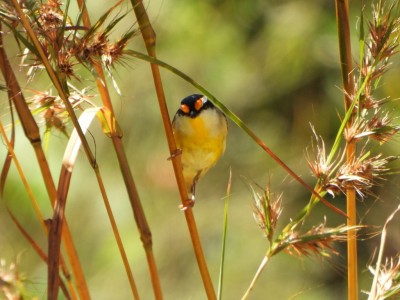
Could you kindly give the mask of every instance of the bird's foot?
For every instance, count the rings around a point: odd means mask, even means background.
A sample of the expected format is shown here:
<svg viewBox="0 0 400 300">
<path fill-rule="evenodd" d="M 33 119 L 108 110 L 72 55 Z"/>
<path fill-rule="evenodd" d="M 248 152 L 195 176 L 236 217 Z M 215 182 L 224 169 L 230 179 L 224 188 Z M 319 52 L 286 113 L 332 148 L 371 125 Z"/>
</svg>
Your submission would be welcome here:
<svg viewBox="0 0 400 300">
<path fill-rule="evenodd" d="M 179 209 L 182 211 L 184 211 L 188 209 L 189 208 L 193 208 L 195 203 L 195 199 L 193 195 L 192 196 L 189 200 L 188 198 L 185 203 L 180 205 L 179 204 Z"/>
</svg>

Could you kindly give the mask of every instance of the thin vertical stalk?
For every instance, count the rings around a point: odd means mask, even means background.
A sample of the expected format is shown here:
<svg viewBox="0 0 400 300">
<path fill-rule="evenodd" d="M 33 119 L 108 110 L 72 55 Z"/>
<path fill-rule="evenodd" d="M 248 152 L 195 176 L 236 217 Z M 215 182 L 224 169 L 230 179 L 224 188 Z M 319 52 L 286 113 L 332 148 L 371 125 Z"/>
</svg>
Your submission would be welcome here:
<svg viewBox="0 0 400 300">
<path fill-rule="evenodd" d="M 189 198 L 187 192 L 184 182 L 180 157 L 177 153 L 178 152 L 173 134 L 172 128 L 164 92 L 159 68 L 157 64 L 152 63 L 150 64 L 154 83 L 165 131 L 175 175 L 177 182 L 182 204 L 186 206 Z M 206 262 L 192 209 L 189 206 L 184 212 L 187 224 L 190 234 L 195 254 L 203 282 L 203 283 L 208 299 L 216 299 L 216 294 L 211 279 Z M 150 22 L 146 11 L 141 0 L 131 0 L 132 6 L 134 10 L 142 35 L 149 56 L 156 58 L 156 35 Z"/>
<path fill-rule="evenodd" d="M 351 77 L 352 67 L 351 44 L 349 22 L 349 5 L 348 0 L 336 0 L 336 12 L 338 31 L 340 55 L 340 59 L 342 74 L 342 78 L 345 94 L 345 108 L 346 112 L 353 107 L 351 95 L 354 93 L 354 80 L 352 75 Z M 347 238 L 348 268 L 348 300 L 354 300 L 358 299 L 357 251 L 357 234 L 354 227 L 357 223 L 356 212 L 356 193 L 354 187 L 347 187 L 346 190 L 347 212 L 347 226 L 354 229 L 349 229 Z M 356 150 L 356 145 L 355 141 L 346 141 L 346 159 L 347 163 L 351 163 L 355 156 Z M 352 126 L 353 118 L 351 117 L 347 123 L 347 127 Z"/>
<path fill-rule="evenodd" d="M 230 170 L 229 178 L 227 188 L 224 207 L 224 217 L 222 235 L 221 261 L 220 266 L 220 270 L 218 286 L 218 292 L 217 294 L 218 300 L 222 300 L 222 294 L 224 275 L 225 260 L 226 246 L 227 231 L 228 223 L 228 209 L 231 190 L 232 182 L 232 170 Z"/>
<path fill-rule="evenodd" d="M 140 199 L 132 173 L 129 166 L 125 150 L 122 143 L 122 136 L 116 127 L 111 124 L 116 124 L 116 122 L 113 107 L 106 82 L 103 69 L 100 63 L 94 62 L 93 66 L 98 76 L 96 80 L 97 87 L 99 91 L 103 105 L 107 108 L 110 113 L 108 120 L 111 138 L 128 194 L 135 220 L 146 255 L 148 265 L 154 294 L 156 299 L 163 299 L 161 287 L 156 263 L 152 248 L 153 243 L 151 231 L 146 218 Z M 91 25 L 90 19 L 84 0 L 77 0 L 79 6 L 82 12 L 82 16 L 83 24 L 90 29 Z M 134 279 L 130 278 L 132 273 L 129 270 L 128 275 L 130 282 Z M 135 294 L 134 289 L 132 290 Z"/>
<path fill-rule="evenodd" d="M 50 170 L 48 163 L 41 144 L 39 129 L 28 107 L 15 75 L 9 62 L 3 45 L 3 41 L 1 31 L 1 22 L 0 24 L 0 68 L 7 85 L 9 97 L 12 101 L 15 107 L 23 129 L 34 150 L 45 186 L 52 206 L 53 208 L 57 196 L 57 192 Z M 63 229 L 63 241 L 69 258 L 73 273 L 76 279 L 78 290 L 82 299 L 89 299 L 89 295 L 87 286 L 79 260 L 68 225 L 66 223 Z M 18 3 L 15 3 L 17 9 L 19 8 Z"/>
<path fill-rule="evenodd" d="M 116 222 L 114 215 L 113 215 L 110 203 L 106 193 L 105 187 L 100 173 L 99 169 L 95 170 L 97 179 L 102 195 L 104 203 L 112 228 L 117 244 L 125 269 L 134 299 L 140 299 L 139 295 L 134 279 L 132 271 L 130 267 L 128 258 L 124 247 L 122 241 Z"/>
</svg>

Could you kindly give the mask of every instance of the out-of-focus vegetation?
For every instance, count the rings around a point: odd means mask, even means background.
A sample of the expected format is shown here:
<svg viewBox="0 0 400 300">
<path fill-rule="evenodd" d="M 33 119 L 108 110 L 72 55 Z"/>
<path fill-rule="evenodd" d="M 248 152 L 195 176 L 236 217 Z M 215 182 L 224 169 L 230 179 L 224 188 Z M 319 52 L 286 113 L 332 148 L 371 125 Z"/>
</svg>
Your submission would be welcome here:
<svg viewBox="0 0 400 300">
<path fill-rule="evenodd" d="M 261 0 L 251 1 L 199 1 L 187 0 L 159 1 L 153 0 L 146 3 L 149 15 L 157 35 L 158 58 L 181 70 L 202 84 L 235 113 L 263 139 L 265 143 L 312 186 L 313 182 L 304 154 L 313 139 L 310 123 L 327 144 L 332 143 L 343 115 L 343 106 L 334 1 Z M 129 160 L 152 232 L 161 283 L 166 299 L 206 299 L 182 211 L 178 210 L 179 200 L 155 93 L 148 63 L 130 58 L 115 69 L 114 76 L 122 95 L 112 92 L 113 103 L 124 135 L 123 141 L 129 156 Z M 277 192 L 283 191 L 283 211 L 281 219 L 286 221 L 308 202 L 309 193 L 291 178 L 236 126 L 230 124 L 227 149 L 221 161 L 199 183 L 194 211 L 212 279 L 217 282 L 220 259 L 224 197 L 231 167 L 233 173 L 232 194 L 230 198 L 223 299 L 236 299 L 241 297 L 248 286 L 265 252 L 266 242 L 253 220 L 252 199 L 247 183 L 249 179 L 262 186 L 271 181 L 271 189 Z M 93 173 L 82 152 L 73 174 L 66 212 L 93 299 L 130 299 L 129 287 Z M 346 260 L 345 243 L 337 246 L 340 255 L 328 261 L 294 257 L 283 254 L 273 259 L 263 273 L 251 295 L 250 299 L 346 299 Z M 26 242 L 8 216 L 6 206 L 15 212 L 29 233 L 46 249 L 47 244 L 13 166 L 7 181 L 4 197 L 0 203 L 0 257 L 18 261 L 17 268 L 27 278 L 25 287 L 28 293 L 42 298 L 46 288 L 46 266 Z M 90 127 L 89 141 L 96 154 L 142 299 L 151 299 L 153 295 L 143 252 L 112 145 L 99 126 Z M 382 226 L 386 217 L 399 205 L 396 166 L 381 187 L 374 188 L 374 195 L 359 203 L 359 218 L 367 225 Z M 45 191 L 31 147 L 18 127 L 15 149 L 45 216 L 50 218 L 52 214 Z M 197 91 L 190 85 L 168 71 L 161 71 L 171 117 L 175 112 L 182 98 Z M 372 276 L 367 270 L 379 240 L 376 236 L 359 241 L 360 290 L 369 290 Z M 53 130 L 49 138 L 47 152 L 54 178 L 58 175 L 67 138 L 60 132 Z M 379 90 L 380 97 L 400 98 L 400 68 L 397 60 L 386 75 Z M 319 204 L 307 222 L 320 224 L 327 217 L 327 223 L 335 225 L 345 223 L 345 219 Z M 358 57 L 358 24 L 361 8 L 359 3 L 350 6 L 355 62 Z M 387 255 L 398 253 L 400 241 L 395 220 L 389 228 Z M 36 90 L 56 92 L 53 87 L 39 77 L 21 87 L 29 94 Z M 110 1 L 88 1 L 88 9 L 94 20 L 114 4 Z M 27 69 L 19 66 L 18 48 L 10 35 L 7 40 L 14 52 L 7 50 L 22 81 Z M 113 32 L 115 36 L 122 35 L 135 19 L 127 3 L 121 7 L 129 13 Z M 10 119 L 5 92 L 0 100 L 2 123 Z M 81 69 L 82 82 L 76 83 L 78 89 L 90 86 L 96 94 L 94 79 L 85 80 L 85 69 Z M 142 39 L 138 36 L 130 42 L 128 48 L 144 51 Z M 396 138 L 383 148 L 395 155 L 399 145 Z M 336 197 L 331 203 L 345 210 L 344 197 Z M 400 109 L 395 100 L 391 105 L 394 113 Z M 74 7 L 69 16 L 74 20 L 76 11 Z M 0 155 L 5 156 L 6 150 L 3 146 Z"/>
</svg>

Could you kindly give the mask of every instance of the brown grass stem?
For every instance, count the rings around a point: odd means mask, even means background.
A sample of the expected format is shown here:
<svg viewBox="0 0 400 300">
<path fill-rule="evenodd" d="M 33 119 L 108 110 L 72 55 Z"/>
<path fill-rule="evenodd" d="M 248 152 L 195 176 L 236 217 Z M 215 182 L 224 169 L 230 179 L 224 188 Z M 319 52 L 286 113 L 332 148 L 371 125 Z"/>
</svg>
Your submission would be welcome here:
<svg viewBox="0 0 400 300">
<path fill-rule="evenodd" d="M 14 149 L 7 136 L 5 132 L 4 127 L 0 120 L 0 131 L 2 139 L 6 144 L 8 152 L 12 159 L 17 169 L 19 175 L 23 183 L 24 187 L 28 194 L 28 195 L 37 217 L 38 218 L 44 232 L 47 236 L 48 232 L 48 228 L 45 223 L 44 219 L 32 190 L 22 169 L 22 167 L 16 155 L 15 154 Z M 48 258 L 34 241 L 28 234 L 9 209 L 8 211 L 10 216 L 17 227 L 24 236 L 39 255 L 47 264 Z M 67 290 L 60 278 L 59 280 L 64 294 L 69 299 Z M 68 279 L 68 275 L 69 273 L 65 265 L 66 264 L 62 264 L 63 268 L 62 269 L 65 276 Z M 70 291 L 73 296 L 74 294 L 74 288 L 70 285 Z M 70 284 L 70 280 L 68 280 L 69 283 Z"/>
<path fill-rule="evenodd" d="M 57 192 L 50 170 L 48 163 L 41 144 L 39 129 L 29 109 L 12 68 L 8 60 L 3 44 L 3 37 L 0 29 L 0 67 L 8 89 L 9 98 L 11 99 L 19 117 L 22 126 L 26 136 L 30 142 L 34 150 L 50 201 L 53 208 L 57 196 Z M 63 239 L 73 272 L 77 282 L 78 290 L 82 299 L 89 299 L 87 286 L 74 244 L 67 223 L 63 228 L 64 235 Z M 20 9 L 18 3 L 15 3 L 18 7 Z"/>
<path fill-rule="evenodd" d="M 127 275 L 130 286 L 134 299 L 140 299 L 131 268 L 130 267 L 128 258 L 117 226 L 115 218 L 112 211 L 111 207 L 105 188 L 99 169 L 96 169 L 95 172 L 98 183 L 106 209 L 108 217 L 110 221 L 112 228 L 117 244 Z"/>
<path fill-rule="evenodd" d="M 169 70 L 191 84 L 205 95 L 222 111 L 226 114 L 226 116 L 230 119 L 248 135 L 252 139 L 274 160 L 291 176 L 313 194 L 313 196 L 333 211 L 345 217 L 347 217 L 345 213 L 333 205 L 325 199 L 299 176 L 275 154 L 236 114 L 235 114 L 230 110 L 205 88 L 181 71 L 152 56 L 149 56 L 134 50 L 129 50 L 126 52 L 133 56 Z M 174 158 L 174 155 L 170 158 Z"/>
<path fill-rule="evenodd" d="M 118 158 L 119 165 L 125 184 L 127 188 L 128 196 L 130 200 L 135 220 L 140 234 L 140 238 L 147 256 L 147 260 L 152 281 L 154 291 L 156 299 L 162 299 L 161 289 L 158 278 L 158 274 L 154 256 L 152 250 L 152 236 L 142 207 L 136 185 L 135 183 L 129 166 L 127 157 L 121 139 L 117 137 L 112 137 L 113 141 L 114 149 Z"/>
<path fill-rule="evenodd" d="M 88 158 L 92 165 L 96 164 L 93 153 L 91 151 L 82 131 L 79 127 L 79 124 L 65 89 L 66 85 L 61 83 L 62 76 L 57 76 L 50 63 L 43 49 L 26 16 L 22 10 L 17 0 L 12 0 L 13 4 L 19 16 L 21 24 L 25 29 L 39 55 L 42 62 L 45 67 L 48 74 L 59 94 L 74 125 L 82 142 L 83 147 Z M 61 242 L 61 237 L 59 238 L 54 235 L 58 230 L 56 227 L 62 228 L 63 226 L 56 221 L 52 223 L 49 235 L 49 241 L 48 284 L 48 299 L 57 299 L 53 297 L 58 291 L 58 285 L 57 278 L 53 274 L 58 274 L 59 258 L 59 253 L 53 253 L 53 251 L 59 251 L 60 246 L 56 244 Z M 75 267 L 74 274 L 76 278 L 78 289 L 84 299 L 90 299 L 86 282 L 77 255 L 76 251 L 72 245 L 66 245 L 68 254 L 70 255 L 71 265 Z M 43 163 L 46 159 L 41 146 L 40 137 L 32 143 L 36 153 L 38 161 L 42 171 L 42 177 L 48 182 L 47 178 L 52 178 L 47 164 Z M 46 185 L 48 189 L 50 197 L 53 201 L 60 200 L 60 195 L 55 187 Z M 72 242 L 72 237 L 67 237 L 69 242 Z M 54 237 L 55 241 L 51 241 Z"/>
<path fill-rule="evenodd" d="M 345 95 L 345 111 L 348 111 L 353 106 L 351 96 L 354 92 L 354 79 L 351 74 L 352 70 L 352 64 L 351 45 L 349 21 L 349 5 L 348 0 L 335 0 L 339 43 L 340 59 L 342 74 L 342 79 Z M 348 232 L 348 258 L 348 300 L 358 300 L 357 252 L 357 234 L 355 229 L 350 229 Z M 349 186 L 346 190 L 347 212 L 347 225 L 351 228 L 356 225 L 357 221 L 356 216 L 356 193 L 354 187 Z M 354 141 L 349 141 L 346 146 L 346 159 L 348 163 L 354 158 L 356 151 L 356 145 Z M 351 126 L 354 118 L 350 118 L 347 124 L 347 128 Z"/>
<path fill-rule="evenodd" d="M 64 104 L 70 118 L 82 142 L 82 146 L 86 154 L 91 165 L 96 164 L 96 160 L 82 131 L 79 126 L 79 122 L 72 106 L 68 98 L 68 91 L 66 87 L 67 86 L 63 75 L 57 74 L 52 67 L 39 41 L 26 16 L 22 10 L 17 0 L 12 0 L 12 1 L 20 19 L 22 25 L 26 31 L 35 48 L 38 52 L 41 60 L 47 72 L 49 77 L 54 85 L 58 93 Z"/>
<path fill-rule="evenodd" d="M 139 299 L 139 295 L 129 263 L 116 222 L 107 194 L 98 164 L 94 170 L 98 184 L 111 225 L 125 269 L 134 299 Z M 74 167 L 76 163 L 76 159 L 78 155 L 78 150 L 80 147 L 80 141 L 75 130 L 73 132 L 70 138 L 64 154 L 63 163 L 66 169 L 72 173 Z M 82 130 L 86 133 L 95 116 L 104 111 L 98 108 L 94 108 L 85 110 L 80 117 L 79 120 Z"/>
<path fill-rule="evenodd" d="M 143 244 L 146 254 L 153 289 L 156 299 L 162 299 L 162 292 L 156 263 L 152 248 L 152 238 L 151 231 L 144 212 L 132 173 L 130 169 L 124 148 L 121 139 L 122 139 L 122 135 L 117 128 L 113 126 L 116 122 L 111 99 L 106 82 L 103 69 L 100 63 L 95 61 L 93 66 L 98 76 L 96 80 L 97 87 L 103 104 L 111 114 L 107 120 L 110 134 L 114 147 L 115 151 L 127 190 L 133 213 Z M 78 0 L 78 4 L 82 12 L 82 16 L 83 24 L 90 29 L 91 25 L 90 18 L 84 1 Z M 126 260 L 123 258 L 130 283 L 133 294 L 138 296 L 134 283 L 132 273 Z M 123 257 L 125 252 L 122 245 L 121 240 L 119 243 L 120 248 L 120 252 Z M 116 238 L 119 236 L 117 228 L 113 225 L 113 231 L 115 228 Z M 107 212 L 112 211 L 106 206 Z M 113 224 L 113 219 L 109 220 Z"/>
<path fill-rule="evenodd" d="M 347 220 L 347 226 L 350 228 L 347 233 L 347 258 L 348 270 L 347 274 L 348 278 L 348 300 L 354 300 L 358 299 L 358 283 L 357 242 L 357 232 L 354 228 L 357 224 L 356 196 L 356 190 L 353 188 L 347 188 L 346 191 L 346 203 L 348 219 Z M 349 162 L 353 159 L 355 152 L 355 143 L 348 143 L 346 150 L 347 158 Z"/>
<path fill-rule="evenodd" d="M 60 282 L 59 277 L 55 274 L 58 274 L 59 267 L 60 261 L 60 248 L 62 232 L 62 229 L 65 217 L 65 211 L 66 201 L 69 189 L 70 180 L 71 180 L 72 173 L 67 170 L 63 165 L 59 179 L 59 183 L 57 191 L 57 199 L 54 208 L 53 216 L 50 228 L 49 234 L 48 253 L 49 257 L 48 262 L 48 278 L 47 299 L 49 300 L 58 299 L 58 290 Z"/>
<path fill-rule="evenodd" d="M 183 177 L 181 163 L 173 134 L 164 92 L 159 68 L 157 64 L 152 63 L 150 64 L 154 83 L 165 131 L 175 175 L 177 182 L 182 204 L 187 207 L 188 196 Z M 211 279 L 206 262 L 193 213 L 191 208 L 187 208 L 184 212 L 198 265 L 201 275 L 203 283 L 208 299 L 216 299 L 216 294 Z M 141 0 L 131 0 L 132 5 L 137 19 L 148 54 L 152 57 L 156 58 L 156 35 L 150 22 L 146 11 Z"/>
</svg>

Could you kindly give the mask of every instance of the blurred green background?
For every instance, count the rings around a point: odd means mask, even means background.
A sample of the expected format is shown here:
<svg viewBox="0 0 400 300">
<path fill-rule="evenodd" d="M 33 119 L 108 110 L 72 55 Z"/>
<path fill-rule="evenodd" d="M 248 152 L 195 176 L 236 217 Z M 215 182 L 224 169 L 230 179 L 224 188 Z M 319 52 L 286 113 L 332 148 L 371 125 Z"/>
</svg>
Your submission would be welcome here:
<svg viewBox="0 0 400 300">
<path fill-rule="evenodd" d="M 313 140 L 310 123 L 330 146 L 340 123 L 338 114 L 342 115 L 343 109 L 335 17 L 334 1 L 260 0 L 247 1 L 219 0 L 180 0 L 168 1 L 152 0 L 145 3 L 157 36 L 159 58 L 184 72 L 203 85 L 243 120 L 279 156 L 303 178 L 313 186 L 314 181 L 307 166 L 305 155 Z M 124 135 L 123 140 L 146 214 L 153 233 L 154 249 L 165 299 L 206 299 L 183 214 L 177 207 L 180 203 L 158 107 L 149 66 L 146 62 L 129 59 L 114 74 L 122 95 L 113 92 L 113 101 Z M 239 299 L 247 288 L 267 248 L 267 242 L 253 220 L 251 195 L 246 179 L 263 186 L 270 181 L 272 192 L 283 193 L 283 213 L 280 219 L 280 229 L 308 202 L 309 193 L 290 177 L 234 124 L 230 123 L 226 154 L 199 184 L 194 212 L 213 281 L 217 285 L 220 260 L 224 199 L 230 168 L 233 174 L 232 192 L 229 204 L 229 218 L 223 299 Z M 129 287 L 94 175 L 82 152 L 74 171 L 66 212 L 85 272 L 93 299 L 131 299 Z M 336 248 L 341 254 L 328 262 L 320 259 L 292 257 L 284 253 L 274 257 L 258 281 L 249 299 L 346 299 L 346 262 L 345 243 Z M 18 260 L 18 270 L 25 275 L 28 293 L 45 299 L 46 268 L 10 220 L 5 208 L 9 206 L 45 250 L 46 242 L 16 171 L 13 167 L 7 183 L 5 197 L 0 203 L 0 257 L 9 261 Z M 142 299 L 153 299 L 146 261 L 111 142 L 96 124 L 91 127 L 90 143 L 96 151 L 97 158 Z M 380 226 L 399 203 L 398 192 L 398 177 L 393 175 L 374 191 L 376 195 L 359 203 L 359 217 L 366 224 Z M 16 150 L 25 172 L 46 217 L 50 218 L 51 211 L 33 151 L 19 129 Z M 199 91 L 170 72 L 163 70 L 162 75 L 170 112 L 171 119 L 183 97 Z M 359 243 L 360 290 L 369 290 L 371 277 L 367 269 L 380 238 L 370 237 Z M 61 133 L 53 132 L 47 152 L 55 181 L 59 175 L 61 160 L 67 140 Z M 390 96 L 394 99 L 400 98 L 400 68 L 397 60 L 379 88 L 380 97 Z M 328 226 L 335 226 L 346 221 L 320 204 L 303 229 L 320 224 L 326 216 Z M 356 0 L 351 7 L 351 23 L 354 59 L 357 60 L 357 26 L 362 4 Z M 113 5 L 113 1 L 87 1 L 93 22 Z M 397 221 L 390 229 L 386 255 L 395 255 L 400 247 Z M 136 21 L 131 11 L 114 33 L 117 38 Z M 382 151 L 398 155 L 398 140 L 394 138 Z M 52 89 L 44 80 L 25 85 L 27 89 Z M 128 47 L 143 51 L 142 37 L 137 36 Z M 89 75 L 77 86 L 95 86 Z M 338 197 L 332 201 L 341 209 L 345 208 L 344 198 Z M 7 118 L 5 98 L 2 94 L 2 117 Z M 398 105 L 395 101 L 389 109 L 394 114 L 398 114 Z M 127 2 L 121 11 L 131 10 Z M 4 157 L 6 151 L 4 145 L 0 153 Z"/>
</svg>

